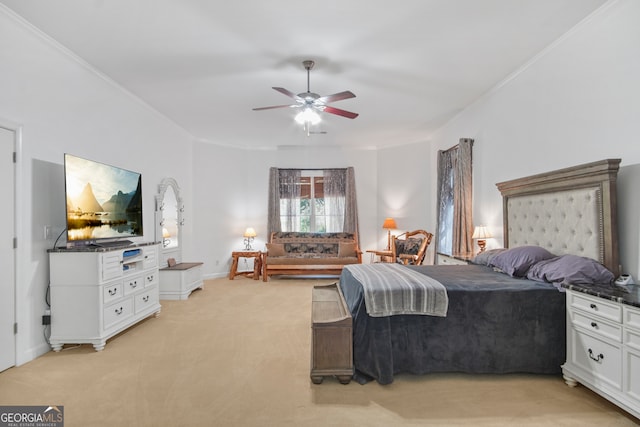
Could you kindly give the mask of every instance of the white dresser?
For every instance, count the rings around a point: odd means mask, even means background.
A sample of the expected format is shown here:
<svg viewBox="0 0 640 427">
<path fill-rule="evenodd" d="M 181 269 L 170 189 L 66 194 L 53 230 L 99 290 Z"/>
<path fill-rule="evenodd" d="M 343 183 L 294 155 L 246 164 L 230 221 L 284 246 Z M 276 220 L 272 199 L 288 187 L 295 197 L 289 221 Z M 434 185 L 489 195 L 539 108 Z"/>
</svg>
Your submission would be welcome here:
<svg viewBox="0 0 640 427">
<path fill-rule="evenodd" d="M 436 260 L 436 265 L 465 265 L 469 264 L 469 260 L 473 257 L 471 256 L 466 256 L 450 255 L 441 253 L 437 253 Z"/>
<path fill-rule="evenodd" d="M 566 383 L 571 386 L 581 383 L 640 419 L 640 308 L 630 304 L 637 304 L 640 290 L 636 285 L 628 290 L 618 289 L 610 285 L 584 288 L 577 285 L 568 285 L 567 294 L 567 360 L 562 369 Z"/>
<path fill-rule="evenodd" d="M 84 248 L 56 249 L 49 251 L 50 267 L 51 334 L 50 343 L 54 351 L 60 351 L 65 343 L 91 343 L 97 352 L 103 349 L 108 339 L 147 317 L 160 314 L 159 293 L 158 244 L 150 243 L 129 246 L 122 248 Z"/>
</svg>

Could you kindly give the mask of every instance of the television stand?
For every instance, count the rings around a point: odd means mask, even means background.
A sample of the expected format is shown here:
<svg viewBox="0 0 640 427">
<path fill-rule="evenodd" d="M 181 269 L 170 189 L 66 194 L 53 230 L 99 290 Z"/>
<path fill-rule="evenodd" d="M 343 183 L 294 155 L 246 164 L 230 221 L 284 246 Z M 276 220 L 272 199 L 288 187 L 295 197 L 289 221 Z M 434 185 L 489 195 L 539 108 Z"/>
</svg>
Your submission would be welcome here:
<svg viewBox="0 0 640 427">
<path fill-rule="evenodd" d="M 108 340 L 147 317 L 160 315 L 161 307 L 159 299 L 158 243 L 140 243 L 132 247 L 112 248 L 97 248 L 55 249 L 49 251 L 50 267 L 51 333 L 49 341 L 53 350 L 59 352 L 66 343 L 93 344 L 95 351 L 101 351 Z"/>
</svg>

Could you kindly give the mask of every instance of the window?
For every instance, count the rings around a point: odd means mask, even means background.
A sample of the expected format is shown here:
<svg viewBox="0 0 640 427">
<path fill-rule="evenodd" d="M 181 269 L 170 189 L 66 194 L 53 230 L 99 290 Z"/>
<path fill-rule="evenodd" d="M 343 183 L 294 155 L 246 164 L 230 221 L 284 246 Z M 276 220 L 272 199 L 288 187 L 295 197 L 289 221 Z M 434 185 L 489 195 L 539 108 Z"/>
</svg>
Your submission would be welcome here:
<svg viewBox="0 0 640 427">
<path fill-rule="evenodd" d="M 280 201 L 281 231 L 314 232 L 343 232 L 344 214 L 344 194 L 330 195 L 325 196 L 325 177 L 323 171 L 301 171 L 300 178 L 293 184 L 298 187 L 293 192 L 281 191 Z"/>
<path fill-rule="evenodd" d="M 352 167 L 344 169 L 304 170 L 298 169 L 283 169 L 271 168 L 269 180 L 269 209 L 268 227 L 269 233 L 277 231 L 312 232 L 349 232 L 357 234 L 358 229 L 354 171 Z"/>
<path fill-rule="evenodd" d="M 472 155 L 473 139 L 461 138 L 458 145 L 447 150 L 438 152 L 438 223 L 436 245 L 437 252 L 450 255 L 468 254 L 473 251 L 472 230 Z"/>
<path fill-rule="evenodd" d="M 450 165 L 448 165 L 442 169 L 441 181 L 439 189 L 440 193 L 439 202 L 438 240 L 437 241 L 438 252 L 449 255 L 453 255 L 453 234 L 454 212 L 454 189 L 453 185 L 454 181 L 454 172 Z M 440 156 L 440 162 L 450 162 L 450 158 L 445 156 Z"/>
</svg>

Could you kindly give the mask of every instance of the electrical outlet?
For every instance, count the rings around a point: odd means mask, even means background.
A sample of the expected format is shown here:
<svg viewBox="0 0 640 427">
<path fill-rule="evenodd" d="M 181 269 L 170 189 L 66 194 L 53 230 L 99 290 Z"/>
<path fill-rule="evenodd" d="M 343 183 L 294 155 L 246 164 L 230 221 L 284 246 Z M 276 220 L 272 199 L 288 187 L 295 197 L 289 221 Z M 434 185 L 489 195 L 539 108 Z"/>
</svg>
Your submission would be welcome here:
<svg viewBox="0 0 640 427">
<path fill-rule="evenodd" d="M 42 325 L 50 325 L 51 323 L 51 313 L 50 309 L 46 309 L 43 316 L 42 317 Z"/>
<path fill-rule="evenodd" d="M 44 228 L 44 239 L 47 240 L 51 239 L 52 230 L 52 226 L 48 225 L 45 225 Z"/>
</svg>

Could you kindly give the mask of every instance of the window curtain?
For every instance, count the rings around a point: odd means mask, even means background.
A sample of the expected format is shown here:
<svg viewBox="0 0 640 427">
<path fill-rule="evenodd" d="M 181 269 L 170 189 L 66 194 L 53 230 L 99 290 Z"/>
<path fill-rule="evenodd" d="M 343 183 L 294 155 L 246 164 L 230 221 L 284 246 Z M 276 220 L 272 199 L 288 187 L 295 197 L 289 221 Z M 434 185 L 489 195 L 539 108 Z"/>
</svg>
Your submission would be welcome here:
<svg viewBox="0 0 640 427">
<path fill-rule="evenodd" d="M 358 216 L 355 177 L 355 172 L 353 167 L 348 167 L 346 170 L 345 199 L 345 214 L 343 231 L 353 233 L 355 233 L 355 236 L 359 236 L 359 229 Z"/>
<path fill-rule="evenodd" d="M 345 204 L 346 182 L 346 171 L 343 169 L 340 170 L 332 169 L 323 171 L 323 186 L 324 192 L 326 227 L 326 232 L 338 232 L 343 231 L 345 218 Z"/>
<path fill-rule="evenodd" d="M 473 232 L 472 209 L 472 155 L 473 139 L 464 138 L 459 140 L 459 144 L 445 151 L 440 151 L 438 159 L 438 252 L 450 254 L 468 254 L 473 252 L 473 243 L 472 236 Z"/>
<path fill-rule="evenodd" d="M 269 171 L 269 180 L 267 226 L 268 238 L 269 240 L 272 233 L 281 231 L 280 208 L 279 179 L 279 168 L 271 167 Z"/>
<path fill-rule="evenodd" d="M 269 187 L 268 216 L 268 233 L 270 237 L 272 232 L 285 231 L 291 231 L 296 229 L 296 222 L 299 215 L 300 184 L 301 170 L 270 168 Z M 282 212 L 286 217 L 286 221 L 282 225 L 281 216 Z"/>
</svg>

